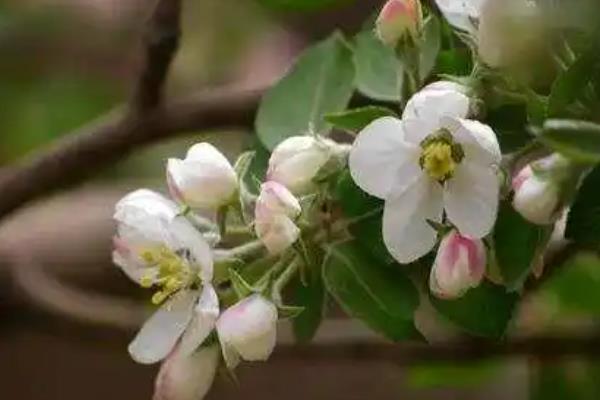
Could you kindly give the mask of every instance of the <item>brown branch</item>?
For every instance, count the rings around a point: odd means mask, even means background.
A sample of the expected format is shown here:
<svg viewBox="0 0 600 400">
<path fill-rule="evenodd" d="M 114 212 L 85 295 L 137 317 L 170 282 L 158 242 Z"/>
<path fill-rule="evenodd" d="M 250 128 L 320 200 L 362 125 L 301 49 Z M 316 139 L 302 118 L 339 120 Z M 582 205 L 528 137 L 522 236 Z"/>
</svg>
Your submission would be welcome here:
<svg viewBox="0 0 600 400">
<path fill-rule="evenodd" d="M 145 58 L 133 96 L 132 105 L 134 111 L 140 112 L 157 107 L 161 102 L 163 89 L 170 65 L 176 53 L 181 33 L 181 0 L 158 0 L 148 21 L 144 38 Z"/>
<path fill-rule="evenodd" d="M 0 175 L 0 219 L 28 202 L 36 199 L 53 190 L 76 183 L 93 174 L 97 171 L 127 156 L 135 148 L 179 135 L 196 131 L 229 128 L 247 128 L 252 126 L 254 116 L 262 91 L 242 92 L 226 89 L 206 92 L 160 108 L 151 113 L 141 115 L 127 116 L 120 110 L 114 112 L 92 125 L 67 135 L 64 139 L 57 142 L 53 147 L 33 158 L 13 167 L 5 174 Z"/>
</svg>

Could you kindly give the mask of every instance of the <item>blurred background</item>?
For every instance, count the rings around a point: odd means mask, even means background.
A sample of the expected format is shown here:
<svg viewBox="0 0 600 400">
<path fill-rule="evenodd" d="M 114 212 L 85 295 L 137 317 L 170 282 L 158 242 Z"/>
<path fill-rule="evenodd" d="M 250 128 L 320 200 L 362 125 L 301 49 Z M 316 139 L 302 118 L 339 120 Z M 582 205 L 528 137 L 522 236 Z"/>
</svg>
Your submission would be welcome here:
<svg viewBox="0 0 600 400">
<path fill-rule="evenodd" d="M 93 171 L 94 179 L 23 209 L 1 222 L 0 234 L 0 398 L 9 400 L 150 399 L 156 368 L 136 365 L 125 350 L 143 316 L 144 294 L 110 264 L 110 248 L 114 228 L 111 217 L 114 204 L 126 191 L 143 186 L 164 190 L 164 166 L 167 156 L 181 155 L 192 142 L 209 139 L 231 157 L 253 142 L 248 132 L 191 133 L 146 149 L 103 171 Z M 153 2 L 149 0 L 0 0 L 0 172 L 86 123 L 91 122 L 128 98 L 140 64 L 140 36 Z M 288 359 L 241 367 L 238 384 L 220 376 L 208 399 L 363 399 L 600 399 L 600 365 L 585 358 L 557 360 L 528 357 L 470 363 L 425 363 L 402 367 L 378 361 L 367 362 Z M 201 88 L 232 85 L 245 88 L 261 88 L 280 76 L 306 44 L 328 34 L 336 26 L 353 33 L 381 4 L 380 0 L 341 1 L 326 12 L 305 14 L 276 12 L 252 0 L 186 0 L 184 5 L 183 38 L 168 84 L 169 97 L 194 92 Z M 582 255 L 521 308 L 513 330 L 519 334 L 553 332 L 577 333 L 597 329 L 600 310 L 600 262 L 595 255 Z M 364 327 L 334 318 L 322 327 L 317 340 L 375 340 Z M 450 327 L 434 319 L 424 305 L 420 324 L 433 340 L 444 340 L 457 334 Z M 281 342 L 289 342 L 289 331 L 281 328 Z"/>
</svg>

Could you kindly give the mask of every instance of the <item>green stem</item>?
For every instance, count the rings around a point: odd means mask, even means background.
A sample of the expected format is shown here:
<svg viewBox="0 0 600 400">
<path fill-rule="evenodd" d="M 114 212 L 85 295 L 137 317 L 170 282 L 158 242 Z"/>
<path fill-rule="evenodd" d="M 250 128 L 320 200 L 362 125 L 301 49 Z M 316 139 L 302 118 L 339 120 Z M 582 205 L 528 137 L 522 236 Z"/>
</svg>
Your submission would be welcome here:
<svg viewBox="0 0 600 400">
<path fill-rule="evenodd" d="M 249 258 L 256 255 L 264 250 L 264 246 L 260 240 L 256 240 L 230 249 L 216 249 L 214 252 L 214 256 L 216 260 L 221 261 L 229 259 L 242 259 Z"/>
<path fill-rule="evenodd" d="M 272 299 L 276 305 L 283 305 L 282 292 L 299 270 L 302 261 L 300 257 L 296 257 L 281 274 L 275 281 L 273 285 L 272 292 Z"/>
</svg>

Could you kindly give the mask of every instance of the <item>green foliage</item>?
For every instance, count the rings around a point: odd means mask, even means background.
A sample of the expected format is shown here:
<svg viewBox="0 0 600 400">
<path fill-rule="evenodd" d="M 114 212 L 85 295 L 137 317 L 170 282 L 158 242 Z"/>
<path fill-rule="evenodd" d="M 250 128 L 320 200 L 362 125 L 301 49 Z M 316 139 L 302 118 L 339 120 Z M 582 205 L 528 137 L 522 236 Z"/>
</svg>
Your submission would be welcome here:
<svg viewBox="0 0 600 400">
<path fill-rule="evenodd" d="M 592 122 L 573 120 L 552 119 L 546 121 L 539 137 L 541 141 L 553 149 L 576 161 L 582 162 L 595 163 L 600 161 L 600 125 Z"/>
<path fill-rule="evenodd" d="M 400 269 L 391 269 L 379 264 L 371 258 L 361 252 L 355 243 L 350 242 L 331 247 L 324 265 L 323 276 L 327 289 L 340 305 L 349 315 L 362 321 L 377 332 L 394 341 L 420 337 L 414 326 L 413 314 L 419 303 L 418 292 L 412 283 Z"/>
<path fill-rule="evenodd" d="M 375 35 L 372 29 L 358 34 L 355 39 L 354 60 L 356 67 L 356 86 L 359 92 L 366 96 L 375 100 L 388 101 L 392 101 L 396 102 L 401 100 L 401 91 L 403 76 L 403 71 L 400 62 L 396 57 L 393 49 L 383 44 Z"/>
<path fill-rule="evenodd" d="M 430 295 L 432 305 L 441 315 L 461 329 L 472 335 L 498 339 L 504 336 L 512 316 L 519 297 L 517 293 L 507 293 L 506 289 L 486 281 L 476 288 L 471 289 L 461 298 L 454 300 L 442 300 Z"/>
<path fill-rule="evenodd" d="M 453 363 L 437 363 L 409 366 L 407 373 L 407 381 L 410 386 L 418 388 L 449 387 L 463 387 L 467 388 L 481 385 L 496 377 L 502 365 L 494 361 L 483 361 L 462 365 L 456 365 Z"/>
<path fill-rule="evenodd" d="M 336 128 L 352 133 L 357 133 L 373 121 L 381 117 L 390 116 L 398 116 L 395 112 L 388 108 L 379 106 L 367 106 L 362 108 L 351 109 L 341 112 L 329 114 L 325 116 L 326 121 L 328 122 Z"/>
<path fill-rule="evenodd" d="M 433 70 L 436 65 L 437 58 L 441 48 L 441 25 L 438 17 L 431 13 L 424 22 L 423 33 L 423 37 L 422 37 L 419 69 L 421 79 L 425 80 Z"/>
<path fill-rule="evenodd" d="M 496 259 L 500 273 L 506 285 L 509 289 L 516 290 L 520 289 L 529 274 L 541 246 L 545 245 L 551 228 L 534 225 L 525 220 L 520 214 L 515 211 L 509 202 L 505 202 L 501 204 L 493 236 Z"/>
<path fill-rule="evenodd" d="M 307 271 L 308 276 L 306 284 L 302 282 L 302 279 L 296 279 L 291 289 L 292 295 L 292 303 L 304 307 L 304 311 L 293 320 L 293 330 L 296 340 L 301 343 L 305 343 L 311 341 L 318 329 L 324 316 L 326 301 L 326 295 L 322 277 L 322 269 L 319 264 L 316 268 L 312 268 Z"/>
<path fill-rule="evenodd" d="M 257 0 L 260 4 L 272 9 L 280 11 L 316 11 L 353 2 L 355 0 Z"/>
<path fill-rule="evenodd" d="M 485 123 L 493 127 L 503 152 L 507 153 L 518 150 L 530 142 L 532 138 L 527 129 L 529 121 L 528 116 L 527 109 L 525 104 L 507 104 L 502 106 L 489 110 L 486 116 Z"/>
<path fill-rule="evenodd" d="M 594 244 L 600 242 L 600 167 L 596 166 L 584 180 L 568 215 L 566 230 L 565 235 L 568 239 L 583 243 Z"/>
<path fill-rule="evenodd" d="M 351 51 L 341 34 L 335 34 L 307 50 L 299 59 L 289 74 L 284 77 L 267 92 L 263 98 L 259 108 L 255 125 L 258 136 L 267 149 L 272 149 L 280 142 L 289 137 L 314 131 L 321 134 L 327 134 L 331 127 L 324 121 L 324 115 L 330 113 L 344 110 L 350 99 L 353 91 L 355 74 Z"/>
</svg>

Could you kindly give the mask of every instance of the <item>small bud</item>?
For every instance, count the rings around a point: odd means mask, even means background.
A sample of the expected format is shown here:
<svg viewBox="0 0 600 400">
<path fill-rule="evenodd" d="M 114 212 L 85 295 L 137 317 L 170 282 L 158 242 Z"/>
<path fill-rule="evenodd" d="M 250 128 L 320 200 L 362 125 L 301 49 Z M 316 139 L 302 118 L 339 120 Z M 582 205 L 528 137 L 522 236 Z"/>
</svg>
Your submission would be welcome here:
<svg viewBox="0 0 600 400">
<path fill-rule="evenodd" d="M 184 355 L 177 347 L 163 363 L 156 379 L 154 396 L 152 400 L 202 400 L 212 386 L 219 362 L 219 349 L 217 345 L 206 347 L 202 347 L 195 352 L 189 355 Z"/>
<path fill-rule="evenodd" d="M 235 367 L 239 358 L 249 361 L 262 361 L 267 360 L 274 348 L 276 340 L 276 324 L 278 316 L 276 305 L 257 293 L 238 302 L 223 312 L 217 322 L 217 332 L 223 349 L 224 357 L 230 368 Z"/>
<path fill-rule="evenodd" d="M 293 221 L 301 214 L 301 207 L 298 201 L 288 189 L 279 183 L 270 181 L 265 183 L 261 187 L 261 192 L 256 203 L 255 214 L 255 230 L 257 235 L 271 254 L 278 254 L 284 251 L 292 245 L 299 238 L 300 230 Z"/>
<path fill-rule="evenodd" d="M 535 224 L 544 225 L 553 223 L 558 215 L 559 202 L 560 198 L 559 193 L 559 188 L 552 180 L 539 178 L 530 166 L 525 166 L 513 180 L 513 188 L 515 192 L 513 203 L 514 208 L 527 220 Z"/>
<path fill-rule="evenodd" d="M 394 46 L 404 37 L 408 35 L 416 38 L 422 24 L 422 14 L 420 0 L 388 0 L 382 9 L 376 21 L 376 31 L 377 35 L 382 42 L 387 45 Z"/>
<path fill-rule="evenodd" d="M 214 210 L 230 202 L 238 187 L 237 175 L 228 160 L 214 147 L 207 143 L 199 143 L 190 148 L 184 160 L 172 158 L 168 160 L 167 169 L 167 180 L 172 197 L 180 202 L 193 208 Z"/>
<path fill-rule="evenodd" d="M 304 194 L 314 189 L 315 185 L 313 181 L 322 167 L 326 164 L 339 145 L 328 139 L 320 139 L 310 136 L 295 136 L 285 140 L 276 147 L 271 156 L 267 173 L 267 180 L 277 182 L 285 186 L 292 192 L 296 194 Z"/>
<path fill-rule="evenodd" d="M 454 299 L 460 297 L 468 290 L 479 285 L 484 277 L 486 265 L 486 254 L 484 245 L 481 240 L 475 239 L 460 235 L 455 229 L 445 236 L 440 245 L 430 276 L 430 289 L 433 294 L 442 299 Z"/>
</svg>

